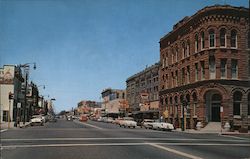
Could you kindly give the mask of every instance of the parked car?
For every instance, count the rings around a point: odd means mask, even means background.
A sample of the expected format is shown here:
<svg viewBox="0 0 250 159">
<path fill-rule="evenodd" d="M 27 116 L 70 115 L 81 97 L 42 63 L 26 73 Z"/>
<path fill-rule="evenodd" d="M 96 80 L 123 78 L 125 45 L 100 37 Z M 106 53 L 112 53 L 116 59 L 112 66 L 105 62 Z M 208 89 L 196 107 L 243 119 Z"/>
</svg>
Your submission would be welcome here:
<svg viewBox="0 0 250 159">
<path fill-rule="evenodd" d="M 66 120 L 67 118 L 67 121 L 73 121 L 73 120 L 72 116 L 67 116 Z"/>
<path fill-rule="evenodd" d="M 137 121 L 136 123 L 132 117 L 124 117 L 122 121 L 121 119 L 119 126 L 120 125 L 121 128 L 123 125 L 124 129 L 126 127 L 131 128 L 131 127 L 135 128 L 137 125 Z"/>
<path fill-rule="evenodd" d="M 144 127 L 146 129 L 152 129 L 153 126 L 152 125 L 153 121 L 154 123 L 155 121 L 151 119 L 144 119 L 142 122 L 141 127 Z"/>
<path fill-rule="evenodd" d="M 41 115 L 36 115 L 32 116 L 32 117 L 30 121 L 31 121 L 31 126 L 38 125 L 44 126 L 42 125 L 44 125 L 44 121 Z"/>
<path fill-rule="evenodd" d="M 120 125 L 120 121 L 124 119 L 122 118 L 117 118 L 112 122 L 115 124 Z"/>
<path fill-rule="evenodd" d="M 172 131 L 174 128 L 173 124 L 162 122 L 155 122 L 151 123 L 152 125 L 152 129 L 163 130 L 165 130 Z"/>
<path fill-rule="evenodd" d="M 114 121 L 114 119 L 110 117 L 108 117 L 106 122 L 109 123 L 113 123 Z"/>
</svg>

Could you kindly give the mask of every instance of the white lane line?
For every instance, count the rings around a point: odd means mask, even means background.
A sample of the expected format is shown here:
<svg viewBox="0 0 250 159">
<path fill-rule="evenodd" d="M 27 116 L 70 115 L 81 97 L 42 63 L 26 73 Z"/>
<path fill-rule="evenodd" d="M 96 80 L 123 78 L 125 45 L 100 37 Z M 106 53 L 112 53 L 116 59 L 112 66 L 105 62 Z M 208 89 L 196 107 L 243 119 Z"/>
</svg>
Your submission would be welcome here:
<svg viewBox="0 0 250 159">
<path fill-rule="evenodd" d="M 190 154 L 175 150 L 176 149 L 173 149 L 166 147 L 151 143 L 148 144 L 150 145 L 157 148 L 170 152 L 175 153 L 175 154 L 183 156 L 188 158 L 195 159 L 203 159 L 201 158 L 197 156 L 195 156 Z"/>
<path fill-rule="evenodd" d="M 150 141 L 154 140 L 165 141 L 204 141 L 202 142 L 208 141 L 213 142 L 211 141 L 222 142 L 249 142 L 249 140 L 242 140 L 224 139 L 198 139 L 182 138 L 184 139 L 176 138 L 136 138 L 123 137 L 119 138 L 29 138 L 31 139 L 27 138 L 22 139 L 18 138 L 19 139 L 15 138 L 11 139 L 11 138 L 6 139 L 1 139 L 1 141 L 80 141 L 97 140 L 145 140 Z"/>
<path fill-rule="evenodd" d="M 79 123 L 85 125 L 98 129 L 103 129 L 103 128 L 89 124 L 78 121 L 75 121 L 75 123 Z"/>
<path fill-rule="evenodd" d="M 75 147 L 92 146 L 143 146 L 148 145 L 163 149 L 169 151 L 167 150 L 171 151 L 170 148 L 167 148 L 159 145 L 176 146 L 235 146 L 250 147 L 250 144 L 216 144 L 198 143 L 160 143 L 102 143 L 84 144 L 72 144 L 68 143 L 70 144 L 46 144 L 22 145 L 8 145 L 2 146 L 0 147 L 4 149 L 17 148 L 26 148 L 43 147 Z"/>
<path fill-rule="evenodd" d="M 9 129 L 4 129 L 0 131 L 1 133 L 7 131 Z"/>
</svg>

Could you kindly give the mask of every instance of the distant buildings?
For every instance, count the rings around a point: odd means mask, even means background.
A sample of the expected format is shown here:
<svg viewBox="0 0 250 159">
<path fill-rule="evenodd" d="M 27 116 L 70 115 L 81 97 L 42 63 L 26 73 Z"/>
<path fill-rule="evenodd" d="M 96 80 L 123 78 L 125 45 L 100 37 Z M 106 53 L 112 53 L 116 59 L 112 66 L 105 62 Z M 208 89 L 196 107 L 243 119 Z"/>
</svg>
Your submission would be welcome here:
<svg viewBox="0 0 250 159">
<path fill-rule="evenodd" d="M 112 114 L 124 113 L 128 107 L 126 100 L 126 92 L 125 90 L 115 89 L 108 88 L 104 90 L 103 90 L 101 94 L 102 94 L 102 98 L 103 102 L 102 103 L 102 107 L 104 110 L 105 114 L 114 113 Z"/>
<path fill-rule="evenodd" d="M 93 113 L 96 108 L 100 108 L 101 107 L 100 103 L 93 101 L 88 100 L 84 100 L 80 102 L 79 102 L 77 107 L 77 111 L 79 115 L 84 114 L 89 114 Z"/>
<path fill-rule="evenodd" d="M 0 70 L 0 123 L 2 124 L 10 122 L 12 127 L 15 123 L 15 125 L 19 122 L 28 122 L 33 114 L 47 114 L 47 101 L 39 96 L 38 86 L 32 82 L 29 82 L 27 77 L 27 86 L 26 83 L 26 72 L 23 73 L 21 65 L 4 65 Z"/>
<path fill-rule="evenodd" d="M 243 124 L 246 128 L 250 126 L 250 54 L 249 9 L 240 7 L 224 6 L 214 6 L 210 7 L 206 7 L 199 11 L 191 17 L 186 17 L 175 25 L 172 31 L 160 39 L 160 60 L 161 64 L 160 71 L 160 104 L 162 112 L 167 120 L 179 127 L 184 114 L 187 117 L 186 128 L 195 128 L 197 122 L 200 121 L 205 125 L 210 122 L 222 122 L 222 126 L 228 121 L 234 128 L 238 128 Z M 183 105 L 185 108 L 183 113 Z"/>
<path fill-rule="evenodd" d="M 132 111 L 141 111 L 154 110 L 158 110 L 159 106 L 159 71 L 160 63 L 157 63 L 132 76 L 127 79 L 126 81 L 127 89 L 126 87 L 127 95 L 127 99 L 129 106 Z"/>
</svg>

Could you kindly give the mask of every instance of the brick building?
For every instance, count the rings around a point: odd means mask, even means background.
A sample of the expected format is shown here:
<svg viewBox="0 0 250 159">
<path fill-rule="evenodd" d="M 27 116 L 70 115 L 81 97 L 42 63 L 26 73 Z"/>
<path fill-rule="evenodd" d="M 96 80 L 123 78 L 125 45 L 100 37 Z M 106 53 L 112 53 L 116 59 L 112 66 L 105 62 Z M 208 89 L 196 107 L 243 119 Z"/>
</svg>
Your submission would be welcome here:
<svg viewBox="0 0 250 159">
<path fill-rule="evenodd" d="M 160 73 L 160 101 L 161 111 L 167 120 L 173 123 L 178 127 L 180 127 L 183 114 L 187 117 L 186 128 L 194 128 L 197 122 L 200 121 L 205 125 L 210 122 L 221 122 L 222 126 L 228 122 L 237 129 L 243 124 L 245 128 L 250 126 L 250 54 L 249 48 L 250 46 L 249 37 L 250 39 L 249 24 L 249 8 L 215 5 L 217 6 L 205 7 L 190 17 L 186 17 L 173 26 L 173 30 L 160 39 L 160 60 L 161 64 Z M 185 106 L 184 113 L 182 109 L 183 105 Z"/>
<path fill-rule="evenodd" d="M 138 110 L 144 111 L 151 110 L 155 110 L 159 108 L 159 70 L 160 64 L 159 62 L 157 63 L 130 77 L 126 80 L 127 89 L 126 87 L 127 94 L 127 98 L 129 106 L 132 111 L 140 111 Z"/>
<path fill-rule="evenodd" d="M 115 114 L 117 115 L 121 113 L 124 113 L 126 109 L 127 108 L 125 104 L 122 103 L 126 103 L 126 91 L 122 89 L 116 89 L 108 88 L 104 90 L 103 90 L 101 94 L 102 96 L 102 107 L 106 115 L 107 114 Z M 114 115 L 113 117 L 115 117 Z"/>
</svg>

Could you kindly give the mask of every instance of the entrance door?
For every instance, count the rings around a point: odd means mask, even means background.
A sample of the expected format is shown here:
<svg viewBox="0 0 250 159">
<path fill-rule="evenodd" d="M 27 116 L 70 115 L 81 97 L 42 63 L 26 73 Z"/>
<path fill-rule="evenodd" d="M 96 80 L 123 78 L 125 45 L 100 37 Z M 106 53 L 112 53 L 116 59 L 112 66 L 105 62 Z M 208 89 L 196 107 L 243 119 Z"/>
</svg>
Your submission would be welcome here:
<svg viewBox="0 0 250 159">
<path fill-rule="evenodd" d="M 216 104 L 212 104 L 212 111 L 211 109 L 212 112 L 211 121 L 216 122 L 220 122 L 220 105 Z"/>
</svg>

